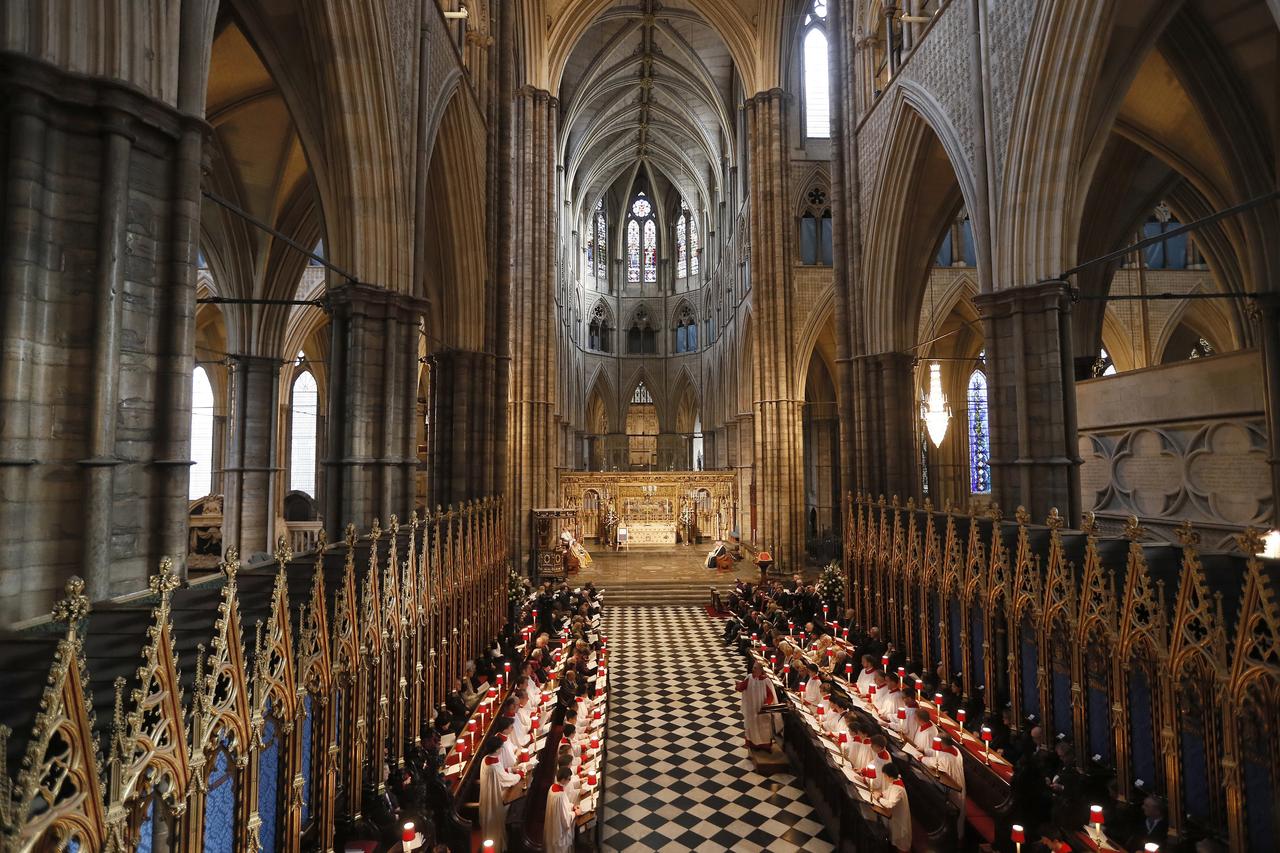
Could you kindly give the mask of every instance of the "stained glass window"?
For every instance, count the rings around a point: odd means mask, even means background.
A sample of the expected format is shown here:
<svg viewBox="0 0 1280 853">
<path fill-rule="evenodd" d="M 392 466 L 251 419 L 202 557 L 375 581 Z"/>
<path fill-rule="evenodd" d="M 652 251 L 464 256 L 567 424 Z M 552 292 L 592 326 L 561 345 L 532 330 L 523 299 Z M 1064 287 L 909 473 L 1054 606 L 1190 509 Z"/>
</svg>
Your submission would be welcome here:
<svg viewBox="0 0 1280 853">
<path fill-rule="evenodd" d="M 208 779 L 208 791 L 205 801 L 203 835 L 203 853 L 233 853 L 236 847 L 236 780 L 233 764 L 227 752 L 225 737 L 223 747 L 215 753 Z"/>
<path fill-rule="evenodd" d="M 628 262 L 627 281 L 631 283 L 643 282 L 652 283 L 657 281 L 657 234 L 652 205 L 643 192 L 639 192 L 632 203 L 627 225 L 627 254 Z"/>
<path fill-rule="evenodd" d="M 970 465 L 971 492 L 985 494 L 991 491 L 990 470 L 990 441 L 988 419 L 988 386 L 985 374 L 980 370 L 974 370 L 969 379 L 967 395 L 968 429 Z"/>
<path fill-rule="evenodd" d="M 146 810 L 139 834 L 139 838 L 135 853 L 152 853 L 154 838 L 155 810 L 155 800 L 153 795 L 148 801 Z"/>
<path fill-rule="evenodd" d="M 279 815 L 280 742 L 278 724 L 268 703 L 267 717 L 264 723 L 262 736 L 263 746 L 259 752 L 258 810 L 261 821 L 259 836 L 261 853 L 275 853 Z"/>
<path fill-rule="evenodd" d="M 318 388 L 313 375 L 308 371 L 304 371 L 294 381 L 292 392 L 292 417 L 290 455 L 290 488 L 314 496 L 316 481 L 316 447 L 318 404 Z"/>
<path fill-rule="evenodd" d="M 303 697 L 304 716 L 302 721 L 300 737 L 301 757 L 300 762 L 303 785 L 302 792 L 301 821 L 305 827 L 309 821 L 311 812 L 313 729 L 313 698 L 308 694 Z"/>
<path fill-rule="evenodd" d="M 207 374 L 203 367 L 196 367 L 193 374 L 191 429 L 191 456 L 194 464 L 190 467 L 189 482 L 189 499 L 193 500 L 210 494 L 212 487 L 214 394 Z"/>
<path fill-rule="evenodd" d="M 825 27 L 826 3 L 822 0 L 815 0 L 805 20 L 806 31 L 803 38 L 803 80 L 806 136 L 813 138 L 827 138 L 830 134 L 830 104 L 829 95 L 830 77 L 828 39 Z"/>
<path fill-rule="evenodd" d="M 696 276 L 699 272 L 699 236 L 696 216 L 690 214 L 688 217 L 688 236 L 687 240 L 688 262 L 689 276 Z"/>
<path fill-rule="evenodd" d="M 633 219 L 628 222 L 627 228 L 628 282 L 635 283 L 640 282 L 640 229 L 638 223 Z"/>
<path fill-rule="evenodd" d="M 676 228 L 677 270 L 676 274 L 677 278 L 682 278 L 686 277 L 687 262 L 687 253 L 686 237 L 687 221 L 685 216 L 682 212 L 677 221 Z"/>
<path fill-rule="evenodd" d="M 597 205 L 595 217 L 595 271 L 597 278 L 603 279 L 607 277 L 607 261 L 608 257 L 607 242 L 607 229 L 602 197 Z"/>
<path fill-rule="evenodd" d="M 644 282 L 649 283 L 656 282 L 656 224 L 650 219 L 644 226 Z"/>
</svg>

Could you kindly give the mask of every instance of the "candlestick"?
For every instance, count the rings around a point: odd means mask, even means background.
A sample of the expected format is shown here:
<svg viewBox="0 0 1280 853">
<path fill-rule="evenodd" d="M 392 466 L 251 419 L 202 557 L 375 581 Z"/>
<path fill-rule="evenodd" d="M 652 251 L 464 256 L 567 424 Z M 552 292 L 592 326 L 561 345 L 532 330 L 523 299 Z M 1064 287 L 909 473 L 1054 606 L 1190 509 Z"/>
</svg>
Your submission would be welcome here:
<svg viewBox="0 0 1280 853">
<path fill-rule="evenodd" d="M 887 654 L 883 654 L 881 659 L 882 667 L 888 667 L 890 660 L 889 656 Z"/>
<path fill-rule="evenodd" d="M 981 737 L 984 743 L 984 757 L 987 764 L 990 764 L 990 748 L 992 737 L 992 733 L 990 728 L 984 725 L 981 729 Z"/>
<path fill-rule="evenodd" d="M 1102 845 L 1102 826 L 1104 822 L 1103 808 L 1099 805 L 1090 805 L 1090 833 L 1096 844 Z"/>
<path fill-rule="evenodd" d="M 1017 853 L 1020 853 L 1021 848 L 1021 844 L 1025 842 L 1025 831 L 1023 826 L 1018 824 L 1013 824 L 1011 831 L 1011 839 L 1015 844 Z"/>
<path fill-rule="evenodd" d="M 770 655 L 770 665 L 772 666 L 776 666 L 777 660 L 777 656 L 775 655 Z"/>
<path fill-rule="evenodd" d="M 1144 844 L 1144 853 L 1158 853 L 1159 849 L 1159 845 L 1153 842 L 1149 842 Z"/>
<path fill-rule="evenodd" d="M 915 688 L 919 694 L 923 691 L 924 683 L 921 678 L 915 678 Z"/>
<path fill-rule="evenodd" d="M 967 714 L 965 708 L 960 708 L 957 712 L 957 719 L 959 723 L 963 726 L 966 721 Z"/>
<path fill-rule="evenodd" d="M 848 639 L 848 633 L 849 633 L 847 628 L 843 628 L 845 629 L 842 629 L 842 639 L 847 641 Z"/>
<path fill-rule="evenodd" d="M 845 663 L 845 675 L 846 679 L 850 679 L 852 675 L 852 671 L 853 667 L 851 663 Z"/>
<path fill-rule="evenodd" d="M 900 679 L 905 678 L 906 671 L 904 666 L 899 666 L 897 669 L 897 673 Z"/>
<path fill-rule="evenodd" d="M 485 839 L 482 844 L 483 850 L 487 851 L 491 851 L 495 849 L 495 844 L 494 840 L 490 839 Z"/>
</svg>

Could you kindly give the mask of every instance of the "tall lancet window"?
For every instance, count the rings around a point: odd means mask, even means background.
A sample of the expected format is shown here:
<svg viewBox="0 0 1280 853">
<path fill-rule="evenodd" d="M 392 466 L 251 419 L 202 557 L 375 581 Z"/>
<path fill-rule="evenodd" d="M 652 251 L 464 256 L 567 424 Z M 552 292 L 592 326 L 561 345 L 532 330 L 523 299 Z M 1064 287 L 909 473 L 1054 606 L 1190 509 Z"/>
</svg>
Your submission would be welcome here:
<svg viewBox="0 0 1280 853">
<path fill-rule="evenodd" d="M 303 492 L 314 497 L 315 493 L 316 444 L 318 405 L 318 386 L 310 371 L 303 371 L 295 380 L 292 387 L 290 463 L 290 489 Z"/>
<path fill-rule="evenodd" d="M 657 281 L 657 229 L 652 204 L 642 190 L 636 196 L 632 203 L 628 218 L 627 230 L 628 282 L 634 283 L 638 282 L 653 283 Z"/>
<path fill-rule="evenodd" d="M 676 227 L 677 271 L 676 278 L 685 278 L 687 274 L 687 220 L 682 203 L 682 211 L 677 220 Z"/>
<path fill-rule="evenodd" d="M 595 239 L 594 255 L 595 261 L 595 273 L 597 278 L 603 281 L 607 276 L 607 229 L 603 201 L 603 196 L 597 203 L 594 221 Z"/>
<path fill-rule="evenodd" d="M 640 242 L 640 226 L 634 219 L 628 222 L 627 231 L 628 282 L 635 283 L 640 282 L 640 257 L 641 253 Z"/>
<path fill-rule="evenodd" d="M 829 47 L 827 29 L 827 0 L 812 0 L 805 18 L 802 43 L 803 51 L 803 81 L 806 136 L 812 138 L 828 138 L 830 134 L 830 82 Z"/>
<path fill-rule="evenodd" d="M 988 417 L 988 383 L 984 372 L 980 368 L 974 370 L 970 376 L 967 391 L 967 407 L 971 492 L 981 494 L 991 493 L 990 451 L 990 441 Z"/>
<path fill-rule="evenodd" d="M 214 434 L 214 396 L 211 384 L 203 367 L 196 367 L 193 374 L 191 430 L 191 452 L 193 464 L 190 469 L 189 482 L 189 499 L 197 499 L 208 495 L 212 489 L 213 448 Z"/>
<path fill-rule="evenodd" d="M 690 276 L 696 276 L 699 272 L 699 236 L 696 215 L 689 211 L 687 216 L 688 226 L 687 248 L 688 254 L 688 268 Z"/>
</svg>

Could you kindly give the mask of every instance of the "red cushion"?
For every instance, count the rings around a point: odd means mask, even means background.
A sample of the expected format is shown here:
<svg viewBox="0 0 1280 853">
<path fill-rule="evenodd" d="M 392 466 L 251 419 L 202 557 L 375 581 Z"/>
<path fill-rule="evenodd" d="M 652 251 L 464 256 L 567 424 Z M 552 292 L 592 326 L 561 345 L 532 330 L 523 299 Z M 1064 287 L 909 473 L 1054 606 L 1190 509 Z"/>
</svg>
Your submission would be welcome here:
<svg viewBox="0 0 1280 853">
<path fill-rule="evenodd" d="M 975 804 L 973 800 L 966 798 L 965 804 L 966 820 L 984 840 L 990 843 L 995 843 L 995 821 L 988 813 Z"/>
</svg>

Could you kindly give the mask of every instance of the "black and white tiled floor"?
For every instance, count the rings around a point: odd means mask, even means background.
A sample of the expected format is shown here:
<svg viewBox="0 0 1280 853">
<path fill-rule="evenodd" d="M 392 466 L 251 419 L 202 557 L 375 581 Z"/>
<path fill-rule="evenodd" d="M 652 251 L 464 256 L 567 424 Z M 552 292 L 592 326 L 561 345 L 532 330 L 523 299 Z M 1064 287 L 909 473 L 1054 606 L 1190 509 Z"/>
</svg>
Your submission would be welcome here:
<svg viewBox="0 0 1280 853">
<path fill-rule="evenodd" d="M 779 774 L 765 777 L 755 772 L 746 750 L 735 683 L 745 671 L 742 659 L 721 643 L 722 622 L 709 618 L 701 607 L 606 607 L 605 628 L 611 651 L 611 690 L 602 838 L 605 851 L 646 850 L 751 851 L 825 853 L 833 849 L 826 832 L 791 775 Z"/>
</svg>

